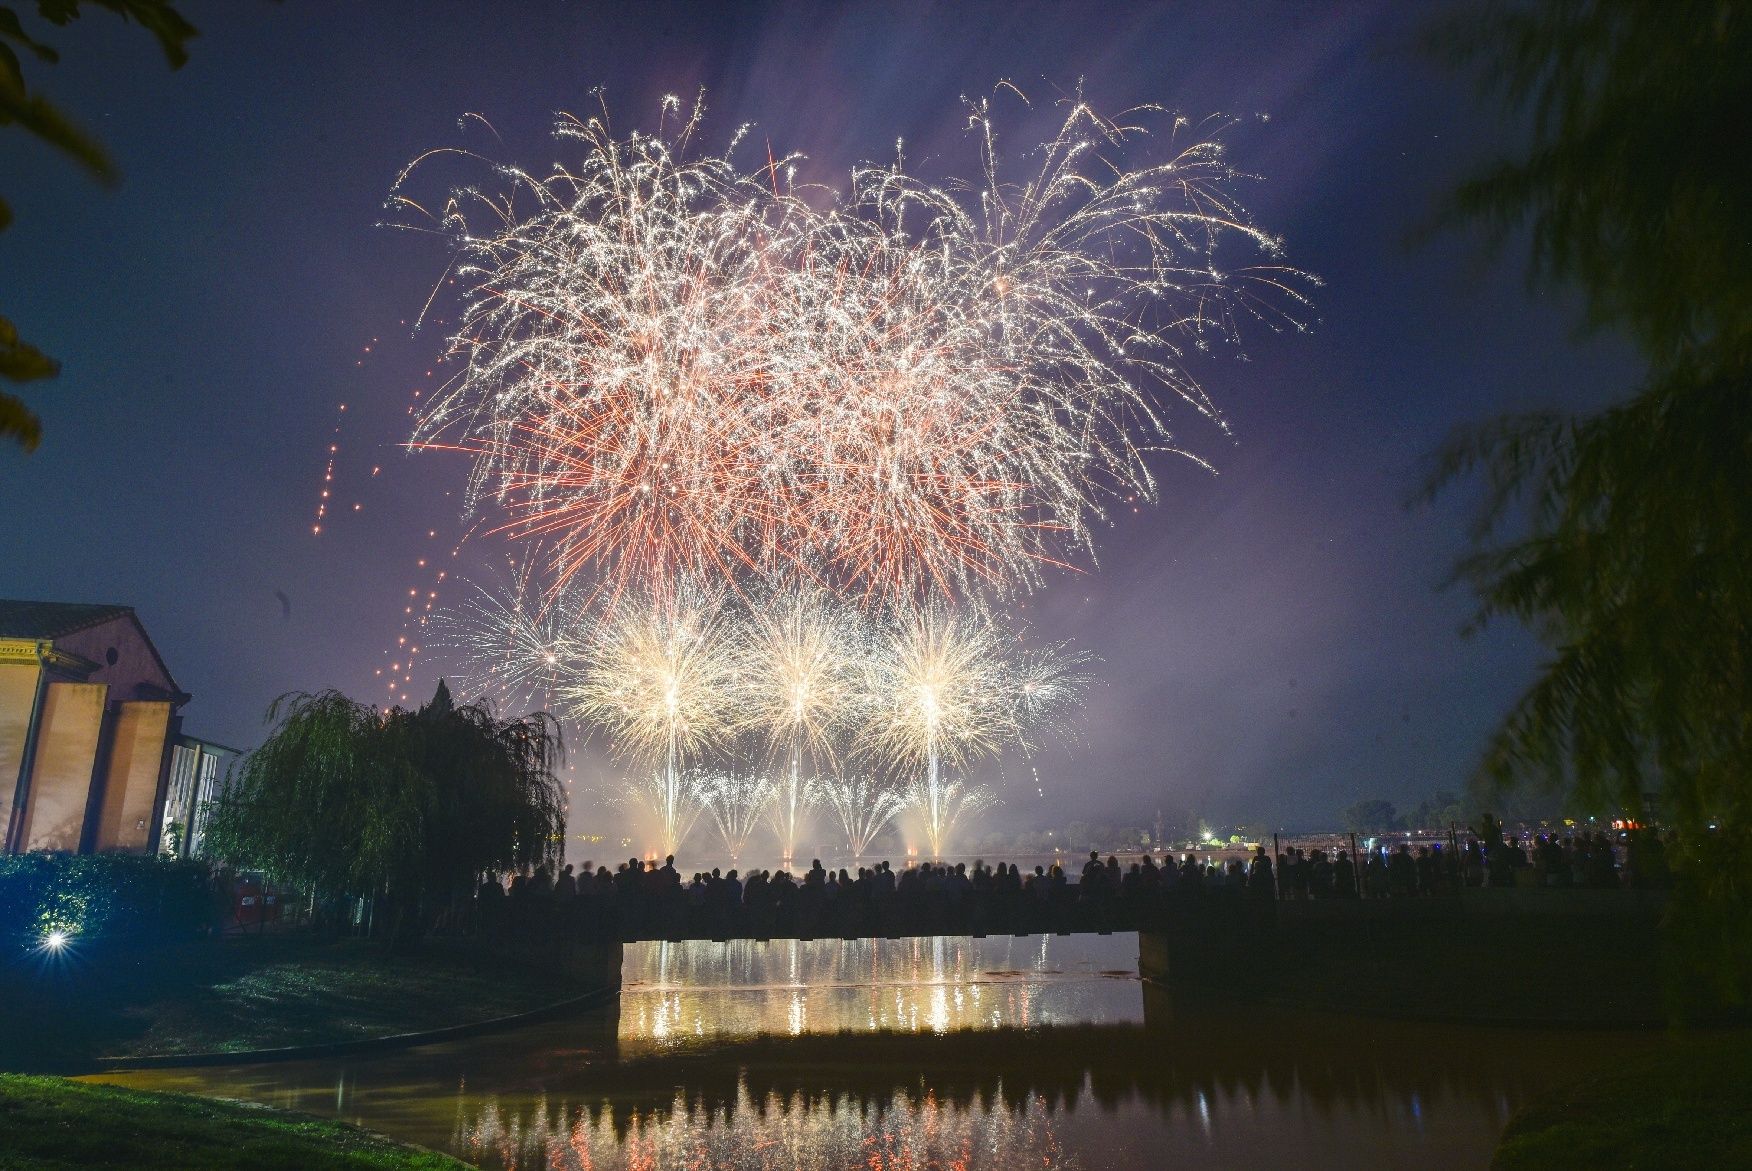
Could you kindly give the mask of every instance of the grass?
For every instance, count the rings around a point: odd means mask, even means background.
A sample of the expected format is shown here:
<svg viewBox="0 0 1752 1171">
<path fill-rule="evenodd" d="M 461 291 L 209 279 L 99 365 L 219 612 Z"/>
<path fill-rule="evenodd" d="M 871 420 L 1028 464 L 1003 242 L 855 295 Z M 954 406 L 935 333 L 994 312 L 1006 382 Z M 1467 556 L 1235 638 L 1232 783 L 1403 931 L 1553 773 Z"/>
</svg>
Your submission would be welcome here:
<svg viewBox="0 0 1752 1171">
<path fill-rule="evenodd" d="M 200 941 L 139 956 L 106 958 L 69 955 L 51 965 L 16 966 L 0 978 L 0 1068 L 53 1072 L 84 1068 L 96 1057 L 232 1052 L 353 1040 L 440 1028 L 524 1012 L 580 993 L 578 983 L 560 972 L 437 940 L 410 955 L 389 955 L 381 944 L 291 936 Z"/>
<path fill-rule="evenodd" d="M 1619 1068 L 1564 1087 L 1530 1102 L 1510 1120 L 1492 1163 L 1496 1171 L 1596 1171 L 1607 1168 L 1711 1168 L 1752 1167 L 1752 1037 L 1738 1031 L 1727 1036 L 1679 1037 L 1647 1054 L 1631 1056 Z"/>
<path fill-rule="evenodd" d="M 443 1155 L 411 1148 L 345 1124 L 228 1101 L 69 1082 L 60 1078 L 0 1074 L 0 1171 L 55 1171 L 62 1168 L 174 1168 L 184 1171 L 244 1167 L 262 1171 L 460 1171 L 467 1166 Z"/>
</svg>

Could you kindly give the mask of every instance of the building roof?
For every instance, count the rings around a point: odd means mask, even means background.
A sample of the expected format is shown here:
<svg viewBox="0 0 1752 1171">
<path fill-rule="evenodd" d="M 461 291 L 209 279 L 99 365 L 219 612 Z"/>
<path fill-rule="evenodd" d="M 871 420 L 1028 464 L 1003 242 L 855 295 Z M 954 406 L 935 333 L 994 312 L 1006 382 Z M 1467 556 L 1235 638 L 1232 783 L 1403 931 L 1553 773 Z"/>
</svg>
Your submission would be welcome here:
<svg viewBox="0 0 1752 1171">
<path fill-rule="evenodd" d="M 175 742 L 187 746 L 193 746 L 197 745 L 209 753 L 217 754 L 221 753 L 239 756 L 244 755 L 244 751 L 215 741 L 182 733 L 178 733 L 175 737 Z"/>
<path fill-rule="evenodd" d="M 54 639 L 134 613 L 133 608 L 125 605 L 71 603 L 0 599 L 0 637 L 39 639 Z"/>
<path fill-rule="evenodd" d="M 77 603 L 0 599 L 0 638 L 36 639 L 51 640 L 65 637 L 111 621 L 125 618 L 130 620 L 170 689 L 161 698 L 169 698 L 180 704 L 188 702 L 190 697 L 177 686 L 162 657 L 131 606 L 116 604 Z"/>
</svg>

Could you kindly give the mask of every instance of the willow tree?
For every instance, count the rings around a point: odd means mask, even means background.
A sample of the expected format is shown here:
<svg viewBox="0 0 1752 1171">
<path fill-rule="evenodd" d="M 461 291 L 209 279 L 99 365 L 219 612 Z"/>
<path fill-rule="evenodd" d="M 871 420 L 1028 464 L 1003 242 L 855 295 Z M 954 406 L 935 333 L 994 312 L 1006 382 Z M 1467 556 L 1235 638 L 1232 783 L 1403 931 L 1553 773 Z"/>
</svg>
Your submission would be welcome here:
<svg viewBox="0 0 1752 1171">
<path fill-rule="evenodd" d="M 1445 221 L 1485 225 L 1499 241 L 1528 238 L 1533 282 L 1579 288 L 1590 325 L 1634 338 L 1647 360 L 1644 379 L 1625 399 L 1589 414 L 1536 413 L 1506 417 L 1459 433 L 1441 452 L 1428 494 L 1461 477 L 1482 479 L 1485 491 L 1458 574 L 1480 598 L 1479 623 L 1507 617 L 1536 629 L 1552 654 L 1487 746 L 1481 775 L 1498 789 L 1530 781 L 1568 791 L 1584 804 L 1641 812 L 1648 797 L 1681 836 L 1681 894 L 1674 921 L 1694 968 L 1712 975 L 1716 992 L 1736 1001 L 1752 993 L 1752 901 L 1743 864 L 1752 848 L 1752 231 L 1752 173 L 1743 135 L 1752 118 L 1752 8 L 1734 0 L 1530 0 L 1487 5 L 1435 30 L 1430 44 L 1448 58 L 1474 67 L 1513 114 L 1520 146 L 1454 191 Z"/>
<path fill-rule="evenodd" d="M 563 792 L 554 771 L 564 752 L 558 726 L 545 712 L 502 722 L 485 706 L 456 706 L 442 681 L 432 701 L 416 711 L 376 709 L 335 691 L 287 694 L 276 700 L 267 714 L 276 727 L 261 747 L 248 755 L 208 823 L 208 851 L 229 862 L 263 867 L 299 885 L 331 894 L 389 898 L 400 920 L 469 890 L 482 874 L 556 862 L 564 829 Z"/>
</svg>

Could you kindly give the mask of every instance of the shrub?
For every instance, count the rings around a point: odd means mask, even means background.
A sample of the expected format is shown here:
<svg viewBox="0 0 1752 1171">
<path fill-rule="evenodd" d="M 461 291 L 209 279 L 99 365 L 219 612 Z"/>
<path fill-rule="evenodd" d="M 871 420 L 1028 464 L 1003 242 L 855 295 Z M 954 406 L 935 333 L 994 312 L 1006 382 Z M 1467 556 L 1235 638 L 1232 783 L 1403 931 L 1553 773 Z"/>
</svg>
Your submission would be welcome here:
<svg viewBox="0 0 1752 1171">
<path fill-rule="evenodd" d="M 215 906 L 210 869 L 204 862 L 131 855 L 74 855 L 42 853 L 0 857 L 0 939 L 30 945 L 57 930 L 88 941 L 129 940 L 172 941 L 200 933 L 211 923 Z"/>
</svg>

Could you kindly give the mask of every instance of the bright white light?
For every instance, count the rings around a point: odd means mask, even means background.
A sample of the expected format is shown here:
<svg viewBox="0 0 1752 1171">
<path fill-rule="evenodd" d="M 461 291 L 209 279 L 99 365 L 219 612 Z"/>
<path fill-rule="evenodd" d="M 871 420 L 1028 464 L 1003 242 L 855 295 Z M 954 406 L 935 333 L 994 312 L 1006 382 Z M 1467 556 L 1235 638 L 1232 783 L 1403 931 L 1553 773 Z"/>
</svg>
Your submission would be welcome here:
<svg viewBox="0 0 1752 1171">
<path fill-rule="evenodd" d="M 44 937 L 43 946 L 48 951 L 60 951 L 68 944 L 68 936 L 65 931 L 55 930 Z"/>
</svg>

